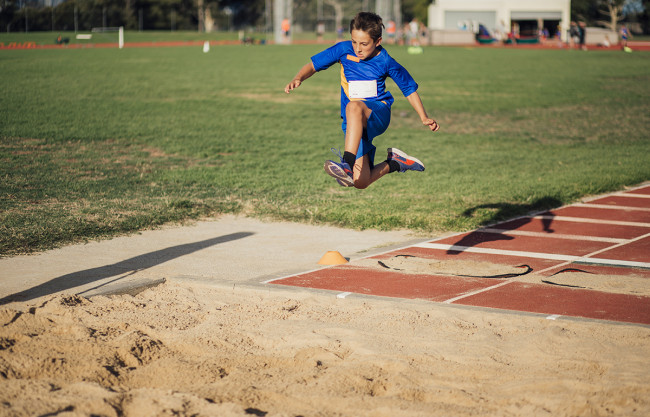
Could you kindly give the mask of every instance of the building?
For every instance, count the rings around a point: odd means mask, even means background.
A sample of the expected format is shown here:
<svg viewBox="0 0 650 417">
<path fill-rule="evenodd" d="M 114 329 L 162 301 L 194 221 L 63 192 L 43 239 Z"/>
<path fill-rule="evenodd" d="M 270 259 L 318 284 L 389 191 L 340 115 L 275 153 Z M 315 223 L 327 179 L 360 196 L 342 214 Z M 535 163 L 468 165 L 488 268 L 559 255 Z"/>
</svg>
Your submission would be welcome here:
<svg viewBox="0 0 650 417">
<path fill-rule="evenodd" d="M 451 34 L 458 31 L 477 33 L 480 24 L 497 38 L 501 38 L 514 29 L 519 36 L 537 36 L 539 32 L 545 29 L 551 37 L 559 32 L 565 37 L 570 25 L 570 0 L 433 0 L 429 7 L 428 14 L 428 27 L 430 31 L 435 32 Z"/>
</svg>

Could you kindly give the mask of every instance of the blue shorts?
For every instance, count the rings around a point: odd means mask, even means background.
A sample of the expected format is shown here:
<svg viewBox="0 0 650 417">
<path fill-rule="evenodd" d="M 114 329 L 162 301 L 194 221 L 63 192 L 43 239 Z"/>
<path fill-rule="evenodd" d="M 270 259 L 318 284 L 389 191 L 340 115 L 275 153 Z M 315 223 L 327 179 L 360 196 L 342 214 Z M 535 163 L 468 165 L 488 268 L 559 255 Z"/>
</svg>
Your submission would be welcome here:
<svg viewBox="0 0 650 417">
<path fill-rule="evenodd" d="M 367 122 L 367 126 L 363 131 L 363 133 L 356 156 L 357 160 L 358 159 L 367 154 L 370 160 L 370 166 L 373 167 L 376 148 L 372 143 L 373 139 L 386 131 L 390 123 L 391 115 L 391 111 L 390 106 L 380 101 L 364 101 L 366 105 L 372 112 Z M 342 124 L 343 132 L 346 132 L 347 123 L 345 119 Z"/>
</svg>

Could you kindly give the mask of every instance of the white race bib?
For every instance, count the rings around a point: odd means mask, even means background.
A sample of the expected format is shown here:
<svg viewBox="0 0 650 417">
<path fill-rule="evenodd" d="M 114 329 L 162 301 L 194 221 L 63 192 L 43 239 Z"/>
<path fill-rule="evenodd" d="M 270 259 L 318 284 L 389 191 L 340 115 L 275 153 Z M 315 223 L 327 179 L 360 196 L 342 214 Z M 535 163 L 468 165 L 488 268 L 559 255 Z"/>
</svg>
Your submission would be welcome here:
<svg viewBox="0 0 650 417">
<path fill-rule="evenodd" d="M 349 98 L 354 99 L 361 99 L 368 98 L 377 97 L 377 80 L 364 80 L 362 81 L 349 81 Z"/>
</svg>

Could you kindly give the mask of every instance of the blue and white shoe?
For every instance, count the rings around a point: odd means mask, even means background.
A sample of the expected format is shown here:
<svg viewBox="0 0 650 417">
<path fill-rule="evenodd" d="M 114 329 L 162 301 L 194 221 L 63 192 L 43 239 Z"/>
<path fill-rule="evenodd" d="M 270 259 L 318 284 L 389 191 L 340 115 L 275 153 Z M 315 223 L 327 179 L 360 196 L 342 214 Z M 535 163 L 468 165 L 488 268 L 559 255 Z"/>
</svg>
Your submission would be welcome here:
<svg viewBox="0 0 650 417">
<path fill-rule="evenodd" d="M 338 151 L 338 155 L 334 148 L 330 149 L 341 159 L 340 163 L 335 162 L 330 160 L 326 161 L 324 165 L 324 169 L 327 174 L 335 178 L 340 185 L 346 187 L 350 187 L 354 185 L 354 181 L 352 176 L 353 172 L 349 164 L 344 161 L 340 154 L 340 151 Z"/>
<path fill-rule="evenodd" d="M 399 164 L 400 168 L 399 172 L 404 172 L 408 170 L 421 171 L 425 170 L 423 163 L 419 160 L 406 154 L 406 153 L 396 148 L 388 148 L 388 160 L 396 161 Z"/>
</svg>

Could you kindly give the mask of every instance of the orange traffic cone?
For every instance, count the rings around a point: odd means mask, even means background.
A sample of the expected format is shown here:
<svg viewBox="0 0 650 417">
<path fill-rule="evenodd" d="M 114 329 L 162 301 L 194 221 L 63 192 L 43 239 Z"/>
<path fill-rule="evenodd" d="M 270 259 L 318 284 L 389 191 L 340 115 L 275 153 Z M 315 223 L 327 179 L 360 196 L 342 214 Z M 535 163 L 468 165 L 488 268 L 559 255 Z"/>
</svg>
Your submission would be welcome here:
<svg viewBox="0 0 650 417">
<path fill-rule="evenodd" d="M 336 265 L 343 264 L 349 261 L 341 255 L 338 251 L 327 251 L 323 256 L 317 264 L 324 265 Z"/>
</svg>

